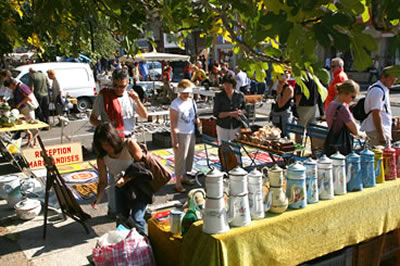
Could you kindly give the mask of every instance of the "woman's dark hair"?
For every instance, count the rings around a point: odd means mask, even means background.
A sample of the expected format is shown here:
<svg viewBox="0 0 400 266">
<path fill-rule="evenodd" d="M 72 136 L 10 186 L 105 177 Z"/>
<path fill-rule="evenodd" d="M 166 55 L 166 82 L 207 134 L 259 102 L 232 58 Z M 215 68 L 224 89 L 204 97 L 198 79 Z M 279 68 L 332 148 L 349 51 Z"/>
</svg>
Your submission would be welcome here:
<svg viewBox="0 0 400 266">
<path fill-rule="evenodd" d="M 3 84 L 5 87 L 9 87 L 9 86 L 17 83 L 15 79 L 11 78 L 7 78 L 9 79 L 4 80 Z"/>
<path fill-rule="evenodd" d="M 107 122 L 108 123 L 103 123 L 98 126 L 95 131 L 93 139 L 93 147 L 95 151 L 99 157 L 103 157 L 107 155 L 107 152 L 103 149 L 102 144 L 103 143 L 108 143 L 113 149 L 115 154 L 117 154 L 121 152 L 123 148 L 124 144 L 124 142 L 119 133 L 111 123 Z"/>
<path fill-rule="evenodd" d="M 222 83 L 229 83 L 233 85 L 234 88 L 236 85 L 236 80 L 234 76 L 230 73 L 226 73 L 228 74 L 224 75 L 223 80 L 222 78 Z"/>
</svg>

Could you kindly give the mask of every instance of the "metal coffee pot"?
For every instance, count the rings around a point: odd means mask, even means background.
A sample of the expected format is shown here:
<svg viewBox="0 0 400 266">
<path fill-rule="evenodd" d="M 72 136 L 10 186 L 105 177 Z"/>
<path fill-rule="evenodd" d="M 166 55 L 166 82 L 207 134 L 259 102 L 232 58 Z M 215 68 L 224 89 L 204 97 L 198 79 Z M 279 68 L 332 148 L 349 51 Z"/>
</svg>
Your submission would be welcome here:
<svg viewBox="0 0 400 266">
<path fill-rule="evenodd" d="M 363 187 L 375 187 L 376 185 L 375 173 L 376 171 L 374 165 L 374 156 L 375 154 L 371 151 L 367 149 L 365 149 L 360 153 L 361 161 L 361 173 L 363 185 Z"/>
<path fill-rule="evenodd" d="M 318 175 L 319 195 L 319 199 L 324 200 L 329 200 L 334 198 L 333 176 L 332 171 L 332 161 L 333 160 L 329 159 L 325 154 L 318 159 Z"/>
<path fill-rule="evenodd" d="M 332 160 L 332 172 L 333 176 L 334 192 L 335 195 L 339 195 L 346 194 L 347 192 L 346 185 L 347 187 L 346 170 L 346 157 L 343 155 L 338 151 L 335 154 L 331 155 L 330 159 Z"/>
<path fill-rule="evenodd" d="M 289 207 L 294 209 L 303 208 L 307 206 L 306 179 L 305 175 L 306 173 L 306 169 L 303 165 L 296 161 L 294 164 L 289 165 L 287 172 L 287 189 L 286 193 L 288 197 L 290 197 L 290 202 Z M 295 197 L 291 196 L 294 192 L 294 196 Z"/>
<path fill-rule="evenodd" d="M 273 213 L 282 213 L 286 211 L 289 204 L 293 202 L 288 200 L 284 188 L 284 170 L 277 165 L 275 165 L 268 171 L 269 187 L 269 191 L 264 200 L 264 204 L 265 212 L 269 211 Z M 291 199 L 294 199 L 294 194 L 292 192 Z"/>
<path fill-rule="evenodd" d="M 251 222 L 251 218 L 249 202 L 247 182 L 247 173 L 243 168 L 237 167 L 228 172 L 230 182 L 229 203 L 229 212 L 232 219 L 230 223 L 233 226 L 239 227 L 249 225 Z"/>
<path fill-rule="evenodd" d="M 194 200 L 194 202 L 197 208 L 201 212 L 203 219 L 203 224 L 202 229 L 204 233 L 211 234 L 217 234 L 227 232 L 229 229 L 230 216 L 228 212 L 227 214 L 225 203 L 223 189 L 223 174 L 217 169 L 213 168 L 207 173 L 206 178 L 206 195 L 205 208 L 203 209 L 200 208 Z M 194 197 L 196 193 L 194 193 L 192 197 Z"/>
<path fill-rule="evenodd" d="M 265 217 L 264 205 L 263 200 L 263 184 L 262 173 L 256 169 L 253 169 L 247 176 L 248 180 L 249 202 L 250 209 L 251 219 L 261 219 Z"/>
<path fill-rule="evenodd" d="M 385 179 L 384 167 L 383 156 L 383 151 L 377 148 L 373 150 L 375 154 L 374 161 L 374 165 L 376 170 L 375 173 L 376 183 L 384 183 Z"/>
<path fill-rule="evenodd" d="M 394 180 L 397 178 L 396 159 L 396 152 L 393 148 L 387 147 L 383 150 L 384 167 L 385 171 L 385 180 Z"/>
<path fill-rule="evenodd" d="M 361 172 L 360 160 L 360 156 L 353 152 L 351 152 L 346 158 L 347 169 L 346 173 L 347 179 L 347 190 L 350 192 L 355 191 L 359 191 L 363 190 L 363 186 Z"/>
<path fill-rule="evenodd" d="M 311 204 L 319 202 L 318 188 L 317 167 L 317 162 L 311 158 L 308 158 L 304 163 L 304 165 L 306 169 L 306 179 L 307 199 L 307 203 Z"/>
</svg>

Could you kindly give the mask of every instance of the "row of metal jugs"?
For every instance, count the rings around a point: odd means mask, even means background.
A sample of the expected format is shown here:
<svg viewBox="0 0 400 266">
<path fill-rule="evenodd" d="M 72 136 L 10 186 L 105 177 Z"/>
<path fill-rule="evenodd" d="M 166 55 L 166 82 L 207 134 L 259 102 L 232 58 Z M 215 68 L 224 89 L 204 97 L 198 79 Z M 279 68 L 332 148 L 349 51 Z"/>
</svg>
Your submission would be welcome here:
<svg viewBox="0 0 400 266">
<path fill-rule="evenodd" d="M 249 173 L 238 167 L 228 172 L 230 181 L 229 212 L 225 208 L 224 195 L 223 174 L 216 169 L 212 169 L 206 176 L 206 200 L 205 207 L 202 211 L 203 217 L 203 232 L 210 234 L 216 234 L 225 232 L 229 230 L 229 225 L 238 227 L 250 224 L 252 220 L 265 218 L 265 212 L 282 213 L 289 207 L 294 209 L 303 208 L 309 204 L 316 203 L 320 200 L 328 200 L 333 199 L 335 195 L 342 195 L 348 192 L 360 191 L 365 187 L 373 187 L 378 183 L 382 183 L 386 180 L 393 180 L 400 176 L 396 169 L 400 169 L 397 163 L 400 156 L 400 146 L 394 149 L 389 147 L 382 150 L 376 148 L 373 152 L 367 149 L 363 150 L 359 155 L 353 152 L 345 157 L 338 152 L 328 158 L 325 154 L 316 161 L 310 158 L 302 164 L 297 162 L 288 166 L 286 173 L 286 192 L 284 188 L 284 170 L 276 165 L 268 169 L 269 191 L 264 200 L 263 197 L 263 174 L 255 169 Z"/>
</svg>

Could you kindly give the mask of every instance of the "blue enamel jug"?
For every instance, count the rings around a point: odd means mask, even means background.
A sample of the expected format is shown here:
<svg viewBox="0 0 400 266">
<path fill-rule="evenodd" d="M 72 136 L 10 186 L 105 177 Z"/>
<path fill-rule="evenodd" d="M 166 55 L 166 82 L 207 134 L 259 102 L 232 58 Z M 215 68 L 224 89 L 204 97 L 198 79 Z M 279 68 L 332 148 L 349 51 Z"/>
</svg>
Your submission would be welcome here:
<svg viewBox="0 0 400 266">
<path fill-rule="evenodd" d="M 363 188 L 360 163 L 360 156 L 353 152 L 351 152 L 346 158 L 347 172 L 346 170 L 347 184 L 347 190 L 348 192 L 357 191 L 361 191 Z"/>
<path fill-rule="evenodd" d="M 361 172 L 363 187 L 375 187 L 376 185 L 375 171 L 374 164 L 374 158 L 375 154 L 371 151 L 367 149 L 365 149 L 360 153 L 361 157 Z"/>
</svg>

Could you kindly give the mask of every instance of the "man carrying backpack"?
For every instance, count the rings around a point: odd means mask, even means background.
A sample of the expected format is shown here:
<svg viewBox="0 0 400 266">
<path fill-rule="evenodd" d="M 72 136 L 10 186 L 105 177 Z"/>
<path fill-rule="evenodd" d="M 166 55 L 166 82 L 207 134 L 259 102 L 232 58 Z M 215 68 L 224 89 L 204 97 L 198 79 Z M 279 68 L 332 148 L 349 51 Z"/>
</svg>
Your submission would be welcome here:
<svg viewBox="0 0 400 266">
<path fill-rule="evenodd" d="M 391 137 L 391 133 L 392 115 L 389 96 L 389 90 L 398 79 L 395 75 L 390 73 L 392 67 L 386 67 L 383 71 L 380 80 L 370 86 L 365 99 L 364 108 L 367 116 L 361 124 L 361 131 L 365 131 L 372 145 L 385 145 L 390 143 Z"/>
</svg>

